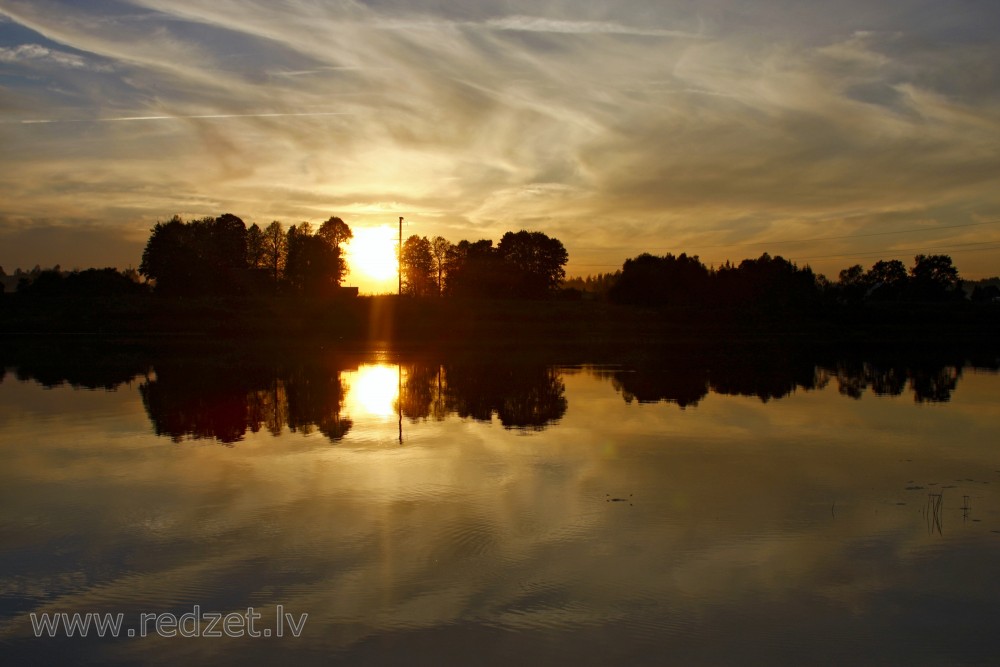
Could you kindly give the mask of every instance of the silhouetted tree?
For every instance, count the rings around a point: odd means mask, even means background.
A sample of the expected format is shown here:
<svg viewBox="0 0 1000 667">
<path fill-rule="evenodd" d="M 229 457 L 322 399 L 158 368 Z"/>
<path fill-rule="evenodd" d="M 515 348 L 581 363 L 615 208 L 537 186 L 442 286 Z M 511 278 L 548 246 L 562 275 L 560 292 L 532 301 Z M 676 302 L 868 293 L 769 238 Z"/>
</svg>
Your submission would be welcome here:
<svg viewBox="0 0 1000 667">
<path fill-rule="evenodd" d="M 287 233 L 288 252 L 285 276 L 291 286 L 298 291 L 316 295 L 321 294 L 330 294 L 339 284 L 341 273 L 339 251 L 322 238 L 311 234 L 311 227 L 308 222 L 298 226 L 292 226 Z"/>
<path fill-rule="evenodd" d="M 178 294 L 213 293 L 229 293 L 237 290 L 241 284 L 238 275 L 247 265 L 247 231 L 244 222 L 235 215 L 225 214 L 216 218 L 209 217 L 186 223 L 176 216 L 166 223 L 156 223 L 145 248 L 139 272 L 148 278 L 156 281 L 157 291 Z"/>
<path fill-rule="evenodd" d="M 400 256 L 400 263 L 403 279 L 403 293 L 414 296 L 425 296 L 433 294 L 437 291 L 435 285 L 433 276 L 434 264 L 432 246 L 426 237 L 412 235 L 404 242 Z"/>
<path fill-rule="evenodd" d="M 280 222 L 274 220 L 263 232 L 263 266 L 268 269 L 273 282 L 276 286 L 284 273 L 287 257 L 288 244 L 286 235 Z"/>
<path fill-rule="evenodd" d="M 353 238 L 353 233 L 349 226 L 339 217 L 333 216 L 321 224 L 316 234 L 325 240 L 330 246 L 338 249 L 345 243 Z"/>
<path fill-rule="evenodd" d="M 339 217 L 334 216 L 322 223 L 316 235 L 321 238 L 335 251 L 337 258 L 337 283 L 340 284 L 349 271 L 344 255 L 343 244 L 353 238 L 353 233 L 349 226 Z"/>
<path fill-rule="evenodd" d="M 561 242 L 540 232 L 530 232 L 523 230 L 516 233 L 506 232 L 497 246 L 497 253 L 503 262 L 505 274 L 508 280 L 507 296 L 538 298 L 546 295 L 557 289 L 565 276 L 564 267 L 568 260 L 568 254 Z"/>
<path fill-rule="evenodd" d="M 436 236 L 431 242 L 431 246 L 433 261 L 433 267 L 436 278 L 435 283 L 439 294 L 443 294 L 445 287 L 445 275 L 448 258 L 448 254 L 452 247 L 452 243 L 440 236 Z"/>
<path fill-rule="evenodd" d="M 952 300 L 964 298 L 964 294 L 961 289 L 962 282 L 959 277 L 957 268 L 953 264 L 949 255 L 921 255 L 914 257 L 915 264 L 910 270 L 912 277 L 912 290 L 915 298 L 923 300 Z"/>
<path fill-rule="evenodd" d="M 142 256 L 139 272 L 148 279 L 155 281 L 157 290 L 166 293 L 194 293 L 196 286 L 192 262 L 195 254 L 193 238 L 189 228 L 178 215 L 165 222 L 157 222 L 151 232 Z"/>
<path fill-rule="evenodd" d="M 82 302 L 103 298 L 116 298 L 147 293 L 147 288 L 112 268 L 108 267 L 103 269 L 88 269 L 64 274 L 56 269 L 43 270 L 32 282 L 23 288 L 23 295 L 30 297 L 52 298 L 59 297 L 72 298 Z"/>
<path fill-rule="evenodd" d="M 247 264 L 250 269 L 262 269 L 266 268 L 265 260 L 264 233 L 255 222 L 247 231 Z"/>
<path fill-rule="evenodd" d="M 449 250 L 446 268 L 446 293 L 452 296 L 463 297 L 494 297 L 502 294 L 506 279 L 503 273 L 503 262 L 494 248 L 491 240 L 485 239 L 470 243 L 467 239 L 461 241 Z"/>
<path fill-rule="evenodd" d="M 804 307 L 818 302 L 819 292 L 815 276 L 808 266 L 800 269 L 793 263 L 779 256 L 772 257 L 765 252 L 759 259 L 745 259 L 735 268 L 727 263 L 716 272 L 714 279 L 716 300 L 722 305 L 764 312 L 773 312 Z"/>
<path fill-rule="evenodd" d="M 905 266 L 900 260 L 880 260 L 873 265 L 866 275 L 866 281 L 869 292 L 869 298 L 881 300 L 896 300 L 906 293 L 908 282 L 908 274 Z"/>
<path fill-rule="evenodd" d="M 204 219 L 207 251 L 204 258 L 210 265 L 218 268 L 225 274 L 247 268 L 247 230 L 244 221 L 235 215 L 227 213 L 214 219 L 208 218 Z"/>
<path fill-rule="evenodd" d="M 862 265 L 856 264 L 840 271 L 838 276 L 837 289 L 841 297 L 846 301 L 852 303 L 859 303 L 865 298 L 868 288 L 868 284 L 865 271 Z"/>
<path fill-rule="evenodd" d="M 645 254 L 625 261 L 620 276 L 609 292 L 610 299 L 618 303 L 649 306 L 689 306 L 705 303 L 709 284 L 709 271 L 699 260 L 697 256 L 688 256 L 683 253 L 676 257 L 671 254 L 661 257 Z"/>
</svg>

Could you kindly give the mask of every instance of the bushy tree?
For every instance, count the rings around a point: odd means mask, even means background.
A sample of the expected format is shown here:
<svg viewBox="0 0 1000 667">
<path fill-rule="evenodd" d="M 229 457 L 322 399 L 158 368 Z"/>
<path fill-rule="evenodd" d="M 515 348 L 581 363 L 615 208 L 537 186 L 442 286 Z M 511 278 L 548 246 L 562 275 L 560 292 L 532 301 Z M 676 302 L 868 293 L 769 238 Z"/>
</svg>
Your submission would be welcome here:
<svg viewBox="0 0 1000 667">
<path fill-rule="evenodd" d="M 339 285 L 340 275 L 339 250 L 333 247 L 324 239 L 311 233 L 311 226 L 307 222 L 297 227 L 293 225 L 289 230 L 287 236 L 288 253 L 285 274 L 289 284 L 298 291 L 314 295 L 329 294 Z"/>
<path fill-rule="evenodd" d="M 808 266 L 801 268 L 780 256 L 773 256 L 765 253 L 756 259 L 745 259 L 736 268 L 728 263 L 716 271 L 713 280 L 714 301 L 722 307 L 727 307 L 756 310 L 760 312 L 775 312 L 806 307 L 818 303 L 819 291 L 816 276 Z"/>
<path fill-rule="evenodd" d="M 452 296 L 463 297 L 495 297 L 502 293 L 505 280 L 503 273 L 503 264 L 490 239 L 483 239 L 475 242 L 461 241 L 449 250 L 446 265 L 446 293 Z"/>
<path fill-rule="evenodd" d="M 155 282 L 157 291 L 164 293 L 192 293 L 196 291 L 196 276 L 193 263 L 197 261 L 192 235 L 188 226 L 178 215 L 165 222 L 157 222 L 153 228 L 142 255 L 139 271 L 144 277 Z"/>
<path fill-rule="evenodd" d="M 316 236 L 322 239 L 335 253 L 337 258 L 336 275 L 336 283 L 340 284 L 349 271 L 344 254 L 343 244 L 353 238 L 353 233 L 349 226 L 339 217 L 333 216 L 322 224 L 317 232 Z"/>
<path fill-rule="evenodd" d="M 506 232 L 497 246 L 497 253 L 503 262 L 508 285 L 506 296 L 537 298 L 556 290 L 565 277 L 564 267 L 568 260 L 568 254 L 563 245 L 558 239 L 552 238 L 541 232 L 530 232 L 523 230 L 516 233 Z"/>
<path fill-rule="evenodd" d="M 609 292 L 610 299 L 618 303 L 651 306 L 680 306 L 687 307 L 704 303 L 709 289 L 709 271 L 699 260 L 698 256 L 688 256 L 683 253 L 677 256 L 670 254 L 660 257 L 645 253 L 633 259 L 626 259 L 620 276 Z"/>
<path fill-rule="evenodd" d="M 880 260 L 873 265 L 866 275 L 866 282 L 870 298 L 881 300 L 892 300 L 900 298 L 906 292 L 908 284 L 908 274 L 905 266 L 900 260 Z"/>
<path fill-rule="evenodd" d="M 964 298 L 957 268 L 953 264 L 949 255 L 921 255 L 914 257 L 914 265 L 910 270 L 912 277 L 912 291 L 915 298 L 923 300 L 952 300 Z"/>
<path fill-rule="evenodd" d="M 334 216 L 323 222 L 318 231 L 317 235 L 326 241 L 333 248 L 339 248 L 353 237 L 353 233 L 349 226 L 339 217 Z"/>
<path fill-rule="evenodd" d="M 209 217 L 185 223 L 178 215 L 165 223 L 158 222 L 154 227 L 143 254 L 139 270 L 141 274 L 156 282 L 157 291 L 176 294 L 231 293 L 240 289 L 239 272 L 247 267 L 247 231 L 244 222 L 235 215 L 225 214 L 216 218 Z"/>
</svg>

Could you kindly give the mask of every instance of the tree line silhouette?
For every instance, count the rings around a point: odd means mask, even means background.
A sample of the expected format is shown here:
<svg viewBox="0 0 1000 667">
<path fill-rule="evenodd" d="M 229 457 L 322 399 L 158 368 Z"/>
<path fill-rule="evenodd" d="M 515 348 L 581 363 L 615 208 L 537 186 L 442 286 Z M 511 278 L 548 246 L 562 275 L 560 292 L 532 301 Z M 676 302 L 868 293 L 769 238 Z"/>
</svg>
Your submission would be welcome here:
<svg viewBox="0 0 1000 667">
<path fill-rule="evenodd" d="M 576 283 L 581 287 L 595 291 L 603 291 L 611 301 L 622 304 L 690 309 L 721 308 L 750 308 L 763 311 L 780 312 L 805 309 L 834 304 L 853 305 L 869 302 L 907 301 L 934 302 L 960 301 L 966 298 L 957 269 L 948 255 L 917 255 L 909 271 L 900 260 L 878 261 L 867 271 L 859 264 L 841 271 L 836 283 L 814 273 L 809 266 L 801 267 L 785 258 L 764 253 L 758 259 L 746 259 L 737 264 L 727 262 L 716 269 L 709 269 L 698 257 L 682 254 L 658 256 L 643 254 L 625 261 L 620 272 L 601 275 L 590 283 Z M 976 300 L 987 300 L 989 292 L 976 293 Z"/>
<path fill-rule="evenodd" d="M 348 271 L 343 246 L 354 236 L 351 229 L 340 217 L 331 217 L 314 232 L 309 222 L 285 228 L 276 220 L 262 230 L 256 223 L 248 227 L 239 217 L 227 213 L 215 218 L 209 217 L 185 222 L 177 216 L 154 226 L 142 256 L 139 273 L 154 283 L 157 293 L 176 295 L 251 293 L 269 288 L 316 296 L 336 294 Z M 505 233 L 495 248 L 491 240 L 450 242 L 439 236 L 432 240 L 415 235 L 408 237 L 399 251 L 402 292 L 414 296 L 439 295 L 492 298 L 542 298 L 557 291 L 564 277 L 568 254 L 561 242 L 540 232 L 521 231 Z"/>
<path fill-rule="evenodd" d="M 291 226 L 286 230 L 278 220 L 262 229 L 255 223 L 248 228 L 242 219 L 229 213 L 214 218 L 210 217 L 185 222 L 178 216 L 155 225 L 143 253 L 139 273 L 154 283 L 157 292 L 170 295 L 234 294 L 283 289 L 307 295 L 330 295 L 335 293 L 347 271 L 342 245 L 354 235 L 341 218 L 334 216 L 323 222 L 315 232 L 309 222 Z"/>
<path fill-rule="evenodd" d="M 495 245 L 491 239 L 452 241 L 411 235 L 399 250 L 402 293 L 412 298 L 392 305 L 369 299 L 347 299 L 358 293 L 341 287 L 348 269 L 344 252 L 354 233 L 343 219 L 333 215 L 317 227 L 307 222 L 287 227 L 277 220 L 262 228 L 228 213 L 186 221 L 177 216 L 152 227 L 138 270 L 91 269 L 66 272 L 57 267 L 0 276 L 2 283 L 19 282 L 16 294 L 0 300 L 0 332 L 88 332 L 102 334 L 192 333 L 219 336 L 297 333 L 353 338 L 433 338 L 453 340 L 490 336 L 603 338 L 637 336 L 646 338 L 762 332 L 835 332 L 844 338 L 870 332 L 899 339 L 917 331 L 931 339 L 958 335 L 988 337 L 1000 329 L 1000 308 L 954 305 L 972 301 L 992 305 L 1000 301 L 1000 280 L 980 282 L 969 296 L 949 255 L 917 255 L 909 269 L 897 259 L 847 267 L 832 281 L 780 256 L 768 255 L 708 268 L 697 255 L 643 254 L 625 260 L 620 271 L 566 280 L 567 251 L 560 240 L 537 231 L 507 231 Z M 540 308 L 531 303 L 540 299 L 565 302 Z M 608 307 L 574 303 L 603 301 Z"/>
<path fill-rule="evenodd" d="M 452 243 L 443 237 L 409 236 L 399 250 L 402 292 L 414 296 L 532 299 L 586 293 L 618 304 L 689 309 L 738 308 L 765 311 L 785 311 L 833 304 L 852 305 L 873 302 L 908 301 L 939 302 L 964 300 L 965 294 L 958 271 L 949 255 L 917 255 L 909 269 L 898 259 L 877 261 L 867 270 L 859 264 L 841 270 L 835 282 L 780 256 L 764 255 L 710 269 L 695 255 L 654 255 L 646 253 L 625 260 L 620 271 L 566 280 L 567 252 L 561 241 L 538 231 L 506 232 L 495 246 L 490 239 Z M 161 294 L 182 296 L 250 294 L 278 291 L 316 296 L 336 294 L 348 271 L 344 247 L 354 233 L 340 217 L 332 216 L 314 230 L 309 221 L 286 228 L 277 220 L 263 228 L 229 213 L 187 221 L 177 216 L 153 226 L 137 270 L 92 269 L 69 272 L 57 268 L 15 272 L 18 293 L 31 297 L 103 295 L 117 297 L 142 293 L 141 277 Z M 992 302 L 1000 299 L 1000 286 L 986 280 L 970 294 L 972 301 Z"/>
<path fill-rule="evenodd" d="M 439 236 L 432 240 L 414 235 L 405 240 L 400 257 L 404 293 L 416 296 L 442 295 L 460 297 L 539 299 L 556 293 L 564 280 L 568 254 L 562 242 L 543 233 L 522 230 L 518 232 L 506 232 L 496 246 L 488 239 L 471 242 L 463 240 L 456 245 Z"/>
</svg>

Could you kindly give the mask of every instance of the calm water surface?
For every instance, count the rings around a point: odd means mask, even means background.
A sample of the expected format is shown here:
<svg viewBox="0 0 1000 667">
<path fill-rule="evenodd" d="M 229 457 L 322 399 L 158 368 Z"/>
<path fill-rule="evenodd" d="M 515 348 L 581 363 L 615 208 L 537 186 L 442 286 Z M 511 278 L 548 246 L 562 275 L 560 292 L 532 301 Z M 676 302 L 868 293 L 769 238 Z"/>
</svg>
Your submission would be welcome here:
<svg viewBox="0 0 1000 667">
<path fill-rule="evenodd" d="M 234 364 L 183 359 L 67 369 L 7 367 L 0 391 L 0 662 L 262 664 L 286 658 L 297 664 L 994 664 L 1000 650 L 1000 376 L 965 364 L 756 364 L 749 368 L 713 367 L 686 359 L 636 366 L 402 359 L 387 352 Z M 141 613 L 189 613 L 197 606 L 201 612 L 259 612 L 257 627 L 275 631 L 275 610 L 308 615 L 300 637 L 184 638 L 142 637 L 34 638 L 30 613 L 123 613 L 125 628 L 137 629 Z"/>
</svg>

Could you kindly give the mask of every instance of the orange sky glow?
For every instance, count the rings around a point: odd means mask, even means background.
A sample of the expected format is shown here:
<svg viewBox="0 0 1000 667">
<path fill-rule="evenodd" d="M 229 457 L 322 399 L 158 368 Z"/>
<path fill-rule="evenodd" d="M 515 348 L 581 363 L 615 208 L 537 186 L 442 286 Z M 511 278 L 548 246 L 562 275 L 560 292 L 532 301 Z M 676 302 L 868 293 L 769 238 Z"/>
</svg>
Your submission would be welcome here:
<svg viewBox="0 0 1000 667">
<path fill-rule="evenodd" d="M 604 0 L 539 3 L 478 0 L 447 7 L 435 2 L 321 3 L 299 0 L 278 4 L 263 0 L 111 0 L 94 4 L 65 0 L 0 0 L 0 267 L 138 266 L 150 228 L 159 220 L 236 214 L 249 223 L 317 224 L 336 214 L 356 230 L 395 228 L 399 215 L 406 218 L 405 234 L 473 241 L 527 228 L 561 239 L 569 253 L 568 276 L 612 271 L 639 252 L 696 254 L 709 266 L 770 252 L 833 277 L 846 266 L 931 253 L 949 253 L 966 279 L 1000 275 L 1000 43 L 994 38 L 1000 10 L 994 3 L 937 3 L 924 0 L 803 4 L 792 13 L 784 0 L 614 3 Z M 396 279 L 367 252 L 352 259 L 348 280 L 368 291 L 391 291 Z"/>
</svg>

